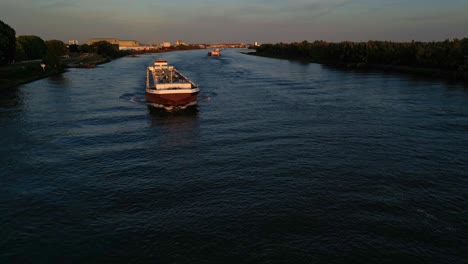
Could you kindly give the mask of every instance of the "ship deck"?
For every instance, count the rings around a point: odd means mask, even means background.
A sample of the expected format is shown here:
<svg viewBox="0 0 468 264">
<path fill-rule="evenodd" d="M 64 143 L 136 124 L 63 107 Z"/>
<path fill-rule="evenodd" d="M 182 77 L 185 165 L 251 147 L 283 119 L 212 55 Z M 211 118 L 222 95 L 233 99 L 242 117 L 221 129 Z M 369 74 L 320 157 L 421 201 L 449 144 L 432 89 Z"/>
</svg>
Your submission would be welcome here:
<svg viewBox="0 0 468 264">
<path fill-rule="evenodd" d="M 153 76 L 153 77 L 155 84 L 178 83 L 190 83 L 190 81 L 179 73 L 177 70 L 161 69 L 154 69 L 156 70 L 152 70 Z"/>
<path fill-rule="evenodd" d="M 157 93 L 164 93 L 169 92 L 168 90 L 179 93 L 185 92 L 192 93 L 196 90 L 198 91 L 198 86 L 172 66 L 167 66 L 167 61 L 163 60 L 157 60 L 154 65 L 147 68 L 146 81 L 146 90 L 160 91 Z"/>
</svg>

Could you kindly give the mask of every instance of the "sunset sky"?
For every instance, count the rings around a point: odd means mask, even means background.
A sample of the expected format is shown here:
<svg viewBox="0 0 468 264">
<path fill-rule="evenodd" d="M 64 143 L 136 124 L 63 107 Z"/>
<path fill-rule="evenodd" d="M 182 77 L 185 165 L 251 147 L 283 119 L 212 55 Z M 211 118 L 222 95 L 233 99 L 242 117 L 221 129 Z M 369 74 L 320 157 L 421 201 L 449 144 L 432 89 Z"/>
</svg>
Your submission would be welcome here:
<svg viewBox="0 0 468 264">
<path fill-rule="evenodd" d="M 0 20 L 8 24 L 16 30 L 17 35 L 37 35 L 45 40 L 52 39 L 66 40 L 77 39 L 82 43 L 91 38 L 105 38 L 134 39 L 144 43 L 181 40 L 188 43 L 253 42 L 267 43 L 322 40 L 331 41 L 356 41 L 379 40 L 404 41 L 411 40 L 429 41 L 468 37 L 468 0 L 288 0 L 211 0 L 207 1 L 183 0 L 171 0 L 165 1 L 143 0 L 0 0 Z"/>
</svg>

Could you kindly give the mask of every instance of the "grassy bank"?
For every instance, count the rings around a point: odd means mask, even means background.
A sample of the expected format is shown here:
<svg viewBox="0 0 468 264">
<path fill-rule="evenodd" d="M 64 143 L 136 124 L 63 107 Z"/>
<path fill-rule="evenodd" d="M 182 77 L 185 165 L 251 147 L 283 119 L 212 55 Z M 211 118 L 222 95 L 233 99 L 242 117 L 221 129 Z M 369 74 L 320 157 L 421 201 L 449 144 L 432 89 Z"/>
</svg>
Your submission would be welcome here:
<svg viewBox="0 0 468 264">
<path fill-rule="evenodd" d="M 67 59 L 63 60 L 63 62 L 61 62 L 67 66 L 65 67 L 72 68 L 91 68 L 96 66 L 97 65 L 106 63 L 111 61 L 111 59 L 109 59 L 94 53 L 84 53 L 82 54 L 78 54 Z"/>
<path fill-rule="evenodd" d="M 40 60 L 16 63 L 0 67 L 0 89 L 9 88 L 13 87 L 62 73 L 66 71 L 66 68 L 91 68 L 97 65 L 109 62 L 111 60 L 95 54 L 91 53 L 89 54 L 83 54 L 64 59 L 62 61 L 63 66 L 60 68 L 56 68 L 50 69 L 46 67 L 45 71 L 40 67 L 41 62 Z"/>
<path fill-rule="evenodd" d="M 2 66 L 0 68 L 0 89 L 13 87 L 30 82 L 65 72 L 67 68 L 93 68 L 98 65 L 106 63 L 126 55 L 135 55 L 147 53 L 162 53 L 174 51 L 180 51 L 184 50 L 199 49 L 194 47 L 185 47 L 183 48 L 177 47 L 168 48 L 149 51 L 132 52 L 119 54 L 119 56 L 112 59 L 95 53 L 72 54 L 68 57 L 61 60 L 63 67 L 55 69 L 48 69 L 47 66 L 44 72 L 40 66 L 42 60 L 23 62 Z"/>
<path fill-rule="evenodd" d="M 13 87 L 40 79 L 62 73 L 66 70 L 64 68 L 50 69 L 43 70 L 40 65 L 40 62 L 34 61 L 36 62 L 29 62 L 25 63 L 8 65 L 0 67 L 0 89 L 8 88 Z"/>
</svg>

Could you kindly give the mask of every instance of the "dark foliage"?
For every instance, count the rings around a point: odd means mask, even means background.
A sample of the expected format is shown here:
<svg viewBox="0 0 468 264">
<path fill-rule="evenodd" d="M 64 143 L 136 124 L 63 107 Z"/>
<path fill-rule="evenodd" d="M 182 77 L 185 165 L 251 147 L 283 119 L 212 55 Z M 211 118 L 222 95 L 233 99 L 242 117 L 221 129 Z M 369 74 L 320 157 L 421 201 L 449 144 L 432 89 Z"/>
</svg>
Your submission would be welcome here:
<svg viewBox="0 0 468 264">
<path fill-rule="evenodd" d="M 0 65 L 4 64 L 11 63 L 14 59 L 16 48 L 16 34 L 15 30 L 5 23 L 1 21 L 0 22 Z"/>
<path fill-rule="evenodd" d="M 93 52 L 93 50 L 91 46 L 87 44 L 82 44 L 84 45 L 79 46 L 79 51 L 83 53 L 86 53 Z"/>
<path fill-rule="evenodd" d="M 27 56 L 26 53 L 23 48 L 21 44 L 17 39 L 16 42 L 16 50 L 15 57 L 15 61 L 22 61 L 27 60 Z"/>
<path fill-rule="evenodd" d="M 316 41 L 311 43 L 306 41 L 287 44 L 283 43 L 275 44 L 266 44 L 256 47 L 256 54 L 262 56 L 268 56 L 282 58 L 306 60 L 315 62 L 348 63 L 357 65 L 361 64 L 366 65 L 377 64 L 426 68 L 459 72 L 465 75 L 468 71 L 468 38 L 461 39 L 447 40 L 440 42 L 392 42 L 384 41 L 350 42 L 333 43 L 322 41 Z"/>
<path fill-rule="evenodd" d="M 73 53 L 77 53 L 80 52 L 80 46 L 76 44 L 70 44 L 68 48 L 69 52 Z"/>
<path fill-rule="evenodd" d="M 93 43 L 93 44 L 87 47 L 84 45 L 81 46 L 81 51 L 84 52 L 89 47 L 89 52 L 94 52 L 104 57 L 109 59 L 113 59 L 125 56 L 130 54 L 130 51 L 123 50 L 119 50 L 119 46 L 106 41 L 101 41 Z"/>
<path fill-rule="evenodd" d="M 67 48 L 65 44 L 62 41 L 58 40 L 48 40 L 47 42 L 46 40 L 47 49 L 47 53 L 45 61 L 46 63 L 47 64 L 53 67 L 59 67 L 61 62 L 60 60 L 61 56 L 65 55 L 67 52 Z"/>
<path fill-rule="evenodd" d="M 26 55 L 26 59 L 29 60 L 42 59 L 45 57 L 47 50 L 47 46 L 43 39 L 37 36 L 32 35 L 28 35 L 26 36 L 21 36 L 17 37 L 17 42 L 20 46 L 21 44 L 22 49 Z"/>
</svg>

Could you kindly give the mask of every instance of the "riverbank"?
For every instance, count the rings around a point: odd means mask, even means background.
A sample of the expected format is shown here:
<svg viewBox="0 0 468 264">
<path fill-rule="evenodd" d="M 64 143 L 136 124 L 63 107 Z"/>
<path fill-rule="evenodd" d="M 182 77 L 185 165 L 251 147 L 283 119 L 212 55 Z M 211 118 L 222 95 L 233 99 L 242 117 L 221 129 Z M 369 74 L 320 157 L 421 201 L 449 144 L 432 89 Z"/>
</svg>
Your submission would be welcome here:
<svg viewBox="0 0 468 264">
<path fill-rule="evenodd" d="M 58 68 L 50 69 L 43 70 L 40 65 L 40 62 L 33 61 L 35 62 L 30 62 L 18 64 L 14 64 L 0 67 L 0 89 L 5 89 L 10 88 L 37 80 L 55 75 L 60 74 L 67 70 L 64 68 Z"/>
<path fill-rule="evenodd" d="M 451 71 L 429 68 L 422 68 L 406 66 L 392 65 L 379 64 L 359 63 L 349 63 L 345 64 L 337 63 L 324 63 L 324 64 L 346 69 L 357 70 L 377 70 L 385 72 L 392 72 L 405 74 L 416 75 L 425 77 L 446 79 L 456 81 L 468 82 L 468 72 L 455 71 Z"/>
<path fill-rule="evenodd" d="M 106 63 L 111 61 L 111 59 L 104 57 L 94 53 L 83 53 L 78 56 L 72 57 L 64 60 L 62 64 L 65 64 L 67 68 L 93 68 L 97 66 L 98 65 Z"/>
<path fill-rule="evenodd" d="M 298 58 L 294 58 L 286 56 L 273 56 L 257 54 L 256 52 L 244 52 L 244 54 L 262 57 L 281 59 L 288 60 L 297 61 L 305 63 L 316 63 L 338 68 L 346 70 L 376 70 L 384 72 L 391 72 L 398 73 L 421 76 L 425 77 L 438 78 L 446 79 L 455 81 L 468 82 L 468 72 L 456 71 L 450 71 L 438 69 L 430 68 L 423 68 L 406 66 L 396 65 L 381 64 L 359 63 L 351 63 L 331 61 L 322 61 L 310 60 Z"/>
<path fill-rule="evenodd" d="M 27 62 L 23 62 L 7 65 L 0 67 L 0 89 L 5 89 L 10 88 L 59 74 L 65 72 L 67 68 L 94 68 L 98 65 L 107 63 L 113 60 L 121 58 L 119 57 L 111 59 L 94 53 L 84 53 L 62 59 L 63 68 L 52 69 L 50 70 L 46 68 L 45 72 L 40 66 L 41 62 L 40 60 L 31 61 Z M 140 54 L 151 53 L 163 53 L 175 51 L 198 49 L 193 47 L 185 48 L 172 47 L 174 48 L 169 48 L 147 51 L 141 51 L 131 52 L 128 56 L 136 56 Z"/>
<path fill-rule="evenodd" d="M 41 79 L 60 74 L 66 72 L 67 68 L 92 68 L 97 65 L 109 62 L 110 59 L 91 53 L 86 53 L 81 55 L 62 59 L 62 67 L 49 69 L 48 67 L 42 69 L 40 60 L 28 61 L 7 65 L 0 67 L 0 89 L 5 89 L 10 88 Z"/>
</svg>

